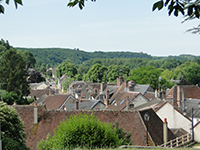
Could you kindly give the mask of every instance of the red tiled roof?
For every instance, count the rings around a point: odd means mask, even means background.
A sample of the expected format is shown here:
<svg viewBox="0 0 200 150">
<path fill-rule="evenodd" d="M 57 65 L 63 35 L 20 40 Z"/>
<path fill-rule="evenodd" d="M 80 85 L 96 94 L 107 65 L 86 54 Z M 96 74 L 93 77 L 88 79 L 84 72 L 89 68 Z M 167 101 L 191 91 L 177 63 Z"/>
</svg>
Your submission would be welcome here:
<svg viewBox="0 0 200 150">
<path fill-rule="evenodd" d="M 43 104 L 45 104 L 47 109 L 59 109 L 63 103 L 67 100 L 68 97 L 72 95 L 52 95 L 54 96 L 49 96 L 44 100 Z"/>
<path fill-rule="evenodd" d="M 52 137 L 54 134 L 53 130 L 56 128 L 63 119 L 67 119 L 72 115 L 76 115 L 79 113 L 92 113 L 97 116 L 100 120 L 100 121 L 108 123 L 115 123 L 116 121 L 119 123 L 119 127 L 123 128 L 125 132 L 132 132 L 132 136 L 131 137 L 133 141 L 133 145 L 139 145 L 143 146 L 146 145 L 146 128 L 145 126 L 146 124 L 143 119 L 143 114 L 144 116 L 145 111 L 141 112 L 135 111 L 79 111 L 47 111 L 42 109 L 42 106 L 38 107 L 38 116 L 39 120 L 38 124 L 33 125 L 33 119 L 34 121 L 33 114 L 33 106 L 15 106 L 16 109 L 22 119 L 25 123 L 25 131 L 27 135 L 25 140 L 28 147 L 32 149 L 36 148 L 37 143 L 42 139 L 46 139 L 48 133 L 49 135 L 49 132 Z M 148 127 L 149 133 L 151 137 L 149 139 L 151 144 L 154 143 L 157 145 L 163 144 L 162 132 L 163 132 L 162 128 L 163 126 L 162 122 L 158 116 L 152 111 L 154 110 L 147 110 L 150 115 L 150 120 L 148 123 Z M 170 141 L 173 137 L 170 132 L 171 131 L 168 131 L 169 135 L 168 136 Z"/>
<path fill-rule="evenodd" d="M 184 98 L 200 99 L 200 88 L 198 86 L 192 85 L 178 85 L 177 87 L 179 86 L 184 93 Z M 175 90 L 175 86 L 173 87 L 172 88 L 166 96 L 167 100 L 169 97 L 169 99 L 173 99 L 174 98 L 176 102 L 177 98 L 177 93 L 178 95 L 177 90 L 176 88 Z M 182 94 L 180 97 L 181 101 L 182 99 Z"/>
</svg>

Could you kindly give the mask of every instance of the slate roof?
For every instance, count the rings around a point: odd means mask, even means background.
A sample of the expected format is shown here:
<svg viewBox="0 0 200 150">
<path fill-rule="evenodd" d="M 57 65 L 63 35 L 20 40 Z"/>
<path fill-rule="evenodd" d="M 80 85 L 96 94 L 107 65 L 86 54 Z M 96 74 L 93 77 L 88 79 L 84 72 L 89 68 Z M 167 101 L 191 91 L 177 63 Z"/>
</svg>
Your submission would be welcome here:
<svg viewBox="0 0 200 150">
<path fill-rule="evenodd" d="M 15 107 L 21 118 L 25 123 L 25 131 L 27 135 L 25 139 L 27 146 L 31 148 L 31 149 L 35 149 L 38 142 L 42 139 L 46 139 L 47 135 L 47 134 L 54 135 L 54 134 L 53 130 L 61 123 L 59 122 L 65 120 L 63 119 L 67 119 L 72 115 L 76 115 L 79 113 L 92 113 L 100 119 L 100 121 L 108 123 L 115 123 L 116 121 L 119 123 L 119 127 L 123 128 L 125 132 L 132 132 L 131 137 L 133 141 L 133 145 L 137 145 L 144 146 L 146 145 L 146 124 L 143 118 L 145 112 L 148 112 L 150 116 L 150 119 L 148 123 L 147 122 L 148 126 L 149 135 L 152 137 L 149 137 L 149 143 L 151 146 L 154 142 L 156 146 L 157 145 L 163 144 L 163 139 L 162 135 L 163 131 L 163 125 L 161 119 L 155 114 L 153 110 L 146 110 L 141 112 L 137 111 L 83 111 L 77 110 L 79 111 L 50 111 L 44 110 L 42 106 L 38 107 L 38 116 L 39 120 L 38 124 L 33 125 L 33 119 L 34 121 L 33 114 L 33 106 L 17 106 L 17 105 L 13 107 Z M 168 132 L 169 136 L 169 140 L 170 140 L 176 137 L 171 133 L 170 129 Z"/>
<path fill-rule="evenodd" d="M 39 90 L 30 90 L 30 92 L 29 96 L 33 97 L 36 96 L 36 98 L 40 98 L 42 96 L 46 94 L 47 95 L 49 95 L 49 93 L 52 94 L 54 94 L 54 91 L 48 86 L 47 88 Z"/>
<path fill-rule="evenodd" d="M 82 110 L 90 110 L 94 108 L 98 103 L 102 103 L 104 106 L 106 105 L 99 100 L 92 100 L 90 101 L 84 102 L 80 102 L 78 103 L 79 107 L 78 105 L 79 108 L 77 109 Z M 65 108 L 68 110 L 75 110 L 75 103 L 70 103 L 72 104 L 65 104 Z"/>
<path fill-rule="evenodd" d="M 72 98 L 73 96 L 69 94 L 65 95 L 60 95 L 62 94 L 58 95 L 48 96 L 43 102 L 43 104 L 45 104 L 47 109 L 60 109 L 60 108 L 68 98 L 69 97 L 71 96 Z M 75 101 L 75 98 L 74 99 Z"/>
<path fill-rule="evenodd" d="M 143 95 L 148 91 L 154 92 L 153 91 L 153 90 L 150 85 L 148 85 L 136 84 L 134 87 L 134 92 L 139 92 L 143 94 Z"/>
<path fill-rule="evenodd" d="M 152 109 L 156 107 L 156 105 L 162 101 L 161 99 L 157 98 L 153 99 L 153 100 L 149 102 L 136 107 L 132 108 L 132 110 L 142 110 L 152 108 Z"/>
<path fill-rule="evenodd" d="M 111 110 L 122 110 L 126 108 L 127 104 L 127 97 L 129 97 L 130 104 L 131 108 L 129 109 L 133 109 L 134 107 L 134 100 L 137 96 L 141 95 L 145 98 L 147 99 L 145 100 L 149 101 L 149 99 L 145 97 L 145 96 L 140 93 L 130 92 L 123 92 L 119 91 L 121 92 L 116 93 L 114 99 L 109 106 L 106 107 L 106 109 Z M 148 103 L 150 102 L 146 102 Z"/>
<path fill-rule="evenodd" d="M 200 118 L 200 109 L 198 105 L 200 103 L 200 99 L 185 99 L 184 104 L 183 104 L 185 108 L 184 108 L 181 110 L 185 109 L 186 111 L 186 115 L 191 118 L 192 116 L 192 107 L 193 109 L 193 117 L 196 118 Z"/>
<path fill-rule="evenodd" d="M 41 96 L 38 100 L 34 101 L 31 105 L 34 105 L 34 103 L 37 103 L 37 105 L 41 105 L 43 102 L 48 96 L 49 95 L 44 94 L 46 95 Z"/>
</svg>

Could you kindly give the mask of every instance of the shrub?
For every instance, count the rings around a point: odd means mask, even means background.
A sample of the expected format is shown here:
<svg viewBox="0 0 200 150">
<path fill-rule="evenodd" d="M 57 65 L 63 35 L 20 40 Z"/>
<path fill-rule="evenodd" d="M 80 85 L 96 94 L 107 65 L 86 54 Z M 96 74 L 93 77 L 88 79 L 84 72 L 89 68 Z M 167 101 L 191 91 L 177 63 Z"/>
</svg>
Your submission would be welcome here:
<svg viewBox="0 0 200 150">
<path fill-rule="evenodd" d="M 43 149 L 68 149 L 80 147 L 83 148 L 98 148 L 115 147 L 119 146 L 120 143 L 116 129 L 110 124 L 106 123 L 102 123 L 95 115 L 91 114 L 78 114 L 77 116 L 73 115 L 68 119 L 67 119 L 62 122 L 60 122 L 60 124 L 54 132 L 54 136 L 52 137 L 48 136 L 46 141 L 42 140 L 40 141 L 38 145 L 38 149 L 42 150 Z"/>
</svg>

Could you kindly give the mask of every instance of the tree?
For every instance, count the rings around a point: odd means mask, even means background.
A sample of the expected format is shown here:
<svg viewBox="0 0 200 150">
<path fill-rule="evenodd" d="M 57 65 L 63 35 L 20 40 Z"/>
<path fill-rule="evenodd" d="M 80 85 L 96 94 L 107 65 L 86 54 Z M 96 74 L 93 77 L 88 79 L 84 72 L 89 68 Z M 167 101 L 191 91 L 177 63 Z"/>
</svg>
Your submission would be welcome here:
<svg viewBox="0 0 200 150">
<path fill-rule="evenodd" d="M 120 142 L 115 128 L 113 128 L 111 124 L 106 123 L 102 123 L 95 115 L 91 114 L 78 114 L 77 116 L 73 115 L 68 119 L 63 120 L 54 132 L 54 136 L 53 137 L 47 136 L 47 140 L 46 141 L 42 140 L 38 143 L 38 148 L 39 150 L 46 149 L 69 149 L 78 148 L 76 147 L 91 149 L 96 148 L 115 147 L 119 146 Z"/>
<path fill-rule="evenodd" d="M 14 107 L 8 107 L 5 103 L 1 102 L 0 103 L 0 111 L 1 127 L 2 145 L 2 149 L 7 150 L 18 150 L 19 148 L 24 150 L 28 150 L 29 148 L 26 147 L 24 139 L 25 137 L 24 129 L 24 125 Z"/>
<path fill-rule="evenodd" d="M 133 80 L 138 84 L 148 84 L 154 89 L 158 89 L 158 79 L 161 73 L 161 70 L 153 67 L 151 66 L 147 66 L 149 67 L 140 67 L 136 69 L 133 69 L 131 72 L 130 77 L 129 75 L 129 80 Z"/>
<path fill-rule="evenodd" d="M 22 2 L 22 0 L 13 0 L 15 4 L 16 9 L 18 6 L 19 5 L 23 5 Z M 0 15 L 2 12 L 3 14 L 5 10 L 4 9 L 3 5 L 0 4 Z M 6 0 L 6 4 L 10 5 L 9 4 L 10 0 Z"/>
<path fill-rule="evenodd" d="M 17 54 L 16 50 L 15 50 L 11 48 L 11 49 L 8 50 L 3 54 L 1 59 L 0 60 L 0 78 L 1 88 L 6 91 L 11 92 L 11 91 L 22 97 L 22 96 L 26 96 L 30 93 L 29 88 L 28 81 L 27 83 L 26 79 L 28 75 L 27 71 L 25 69 L 25 64 L 21 55 Z"/>
<path fill-rule="evenodd" d="M 76 69 L 74 64 L 67 60 L 64 61 L 59 65 L 57 70 L 56 71 L 56 75 L 61 77 L 61 76 L 65 74 L 66 75 L 69 77 L 74 77 L 77 73 L 77 69 Z"/>
<path fill-rule="evenodd" d="M 196 63 L 191 63 L 188 67 L 184 68 L 185 73 L 184 76 L 186 80 L 187 81 L 194 85 L 199 84 L 200 84 L 200 65 L 199 65 Z"/>
<path fill-rule="evenodd" d="M 89 78 L 86 80 L 92 81 L 90 82 L 94 82 L 92 83 L 99 81 L 97 82 L 102 81 L 103 76 L 105 71 L 107 71 L 107 68 L 106 67 L 102 65 L 97 63 L 98 64 L 94 64 L 90 69 L 87 74 L 87 78 Z"/>
<path fill-rule="evenodd" d="M 21 55 L 23 58 L 26 64 L 26 70 L 28 70 L 28 68 L 33 68 L 35 66 L 36 62 L 34 55 L 29 51 L 27 50 L 23 52 L 22 50 L 17 50 L 18 53 L 21 54 Z"/>
</svg>

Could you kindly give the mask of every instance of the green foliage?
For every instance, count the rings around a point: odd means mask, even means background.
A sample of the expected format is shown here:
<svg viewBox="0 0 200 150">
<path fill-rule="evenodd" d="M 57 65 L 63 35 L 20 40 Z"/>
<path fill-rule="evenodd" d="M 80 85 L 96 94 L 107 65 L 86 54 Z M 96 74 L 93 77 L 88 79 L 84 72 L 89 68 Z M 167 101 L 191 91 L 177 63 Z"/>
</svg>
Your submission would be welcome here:
<svg viewBox="0 0 200 150">
<path fill-rule="evenodd" d="M 104 74 L 107 70 L 107 68 L 106 67 L 102 65 L 97 63 L 98 64 L 93 65 L 90 69 L 87 74 L 87 80 L 91 81 L 92 82 L 101 82 Z"/>
<path fill-rule="evenodd" d="M 92 114 L 79 114 L 76 116 L 72 115 L 69 119 L 67 119 L 62 122 L 60 122 L 60 124 L 54 132 L 54 136 L 50 138 L 49 136 L 48 136 L 46 141 L 43 140 L 38 143 L 38 148 L 39 150 L 46 149 L 68 149 L 80 147 L 81 148 L 89 148 L 87 149 L 95 148 L 116 147 L 120 145 L 117 133 L 115 128 L 113 128 L 111 124 L 103 123 L 95 116 Z"/>
<path fill-rule="evenodd" d="M 20 96 L 13 92 L 9 92 L 5 91 L 4 93 L 3 91 L 2 98 L 1 96 L 2 101 L 8 104 L 8 105 L 12 105 L 15 101 L 16 103 L 16 104 L 20 105 L 27 104 L 28 104 L 28 103 L 27 99 L 26 99 L 21 96 Z"/>
<path fill-rule="evenodd" d="M 25 64 L 26 62 L 26 67 L 25 67 L 27 71 L 28 69 L 29 68 L 33 68 L 35 65 L 36 61 L 34 56 L 30 51 L 26 50 L 27 51 L 23 51 L 19 49 L 17 51 L 18 55 L 19 54 L 23 57 Z"/>
<path fill-rule="evenodd" d="M 2 83 L 1 88 L 9 92 L 11 92 L 11 91 L 21 96 L 26 96 L 30 93 L 29 88 L 28 81 L 27 83 L 26 79 L 28 75 L 27 71 L 25 69 L 25 64 L 21 55 L 17 54 L 16 50 L 15 50 L 11 48 L 8 50 L 5 51 L 7 52 L 4 52 L 0 60 L 0 83 Z"/>
<path fill-rule="evenodd" d="M 61 76 L 65 74 L 66 75 L 69 77 L 74 77 L 77 73 L 77 69 L 76 69 L 74 64 L 67 60 L 64 61 L 59 65 L 57 70 L 56 71 L 56 75 L 61 77 Z"/>
<path fill-rule="evenodd" d="M 77 81 L 81 81 L 83 78 L 81 74 L 77 74 L 76 73 L 75 78 Z"/>
<path fill-rule="evenodd" d="M 154 89 L 158 89 L 158 79 L 161 73 L 161 70 L 159 69 L 157 69 L 151 66 L 147 66 L 149 67 L 140 67 L 136 69 L 133 69 L 131 72 L 130 77 L 129 75 L 129 80 L 133 80 L 138 84 L 148 84 Z"/>
<path fill-rule="evenodd" d="M 48 77 L 52 77 L 52 70 L 48 70 L 46 74 Z"/>
<path fill-rule="evenodd" d="M 2 149 L 8 150 L 12 149 L 17 150 L 20 148 L 20 149 L 27 150 L 28 149 L 25 144 L 24 137 L 25 139 L 24 127 L 23 123 L 20 118 L 18 114 L 14 108 L 12 107 L 8 107 L 5 103 L 1 102 L 0 103 L 0 111 L 1 127 L 2 145 L 3 146 Z"/>
<path fill-rule="evenodd" d="M 200 84 L 200 65 L 199 65 L 196 63 L 191 63 L 189 66 L 184 68 L 185 74 L 184 73 L 184 78 L 189 82 L 194 85 L 199 84 Z"/>
<path fill-rule="evenodd" d="M 19 6 L 17 5 L 23 5 L 22 2 L 22 0 L 13 0 L 16 8 Z M 5 12 L 3 11 L 5 10 L 3 5 L 0 4 L 0 14 Z M 9 4 L 10 0 L 6 0 L 6 4 L 10 5 Z"/>
</svg>

